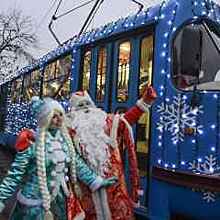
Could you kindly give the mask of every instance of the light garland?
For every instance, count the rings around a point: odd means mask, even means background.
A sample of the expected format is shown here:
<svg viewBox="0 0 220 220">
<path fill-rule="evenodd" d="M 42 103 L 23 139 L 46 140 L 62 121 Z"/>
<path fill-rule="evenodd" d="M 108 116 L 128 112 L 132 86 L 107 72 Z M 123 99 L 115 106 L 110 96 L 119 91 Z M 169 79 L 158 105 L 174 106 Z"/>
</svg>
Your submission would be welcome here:
<svg viewBox="0 0 220 220">
<path fill-rule="evenodd" d="M 157 73 L 159 73 L 160 82 L 157 86 L 157 90 L 160 100 L 167 104 L 168 104 L 172 101 L 171 92 L 168 88 L 172 88 L 170 81 L 171 45 L 170 47 L 172 35 L 177 29 L 176 18 L 180 4 L 176 1 L 163 1 L 160 6 L 153 7 L 134 15 L 129 15 L 125 18 L 119 18 L 116 22 L 112 22 L 99 28 L 93 29 L 89 32 L 83 33 L 79 38 L 75 37 L 68 41 L 63 45 L 50 52 L 41 58 L 35 63 L 23 68 L 5 81 L 0 81 L 0 84 L 4 83 L 13 79 L 13 78 L 31 71 L 36 68 L 41 68 L 42 71 L 45 65 L 45 64 L 61 55 L 72 52 L 72 65 L 71 86 L 74 86 L 72 82 L 75 81 L 74 77 L 74 73 L 78 71 L 76 68 L 78 60 L 77 58 L 80 46 L 84 44 L 89 44 L 95 41 L 120 33 L 144 26 L 153 22 L 162 22 L 164 26 L 160 41 L 157 45 L 160 56 L 160 66 L 156 67 Z M 34 127 L 36 124 L 32 116 L 27 117 L 27 113 L 24 109 L 26 108 L 26 104 L 13 104 L 8 101 L 8 111 L 6 129 L 12 133 L 16 133 L 24 127 L 30 126 Z M 154 146 L 158 146 L 158 155 L 154 156 L 154 162 L 166 168 L 179 169 L 187 169 L 188 159 L 177 156 L 178 160 L 169 161 L 165 155 L 166 146 L 165 141 L 165 133 L 162 128 L 155 139 L 156 143 Z M 192 16 L 189 18 L 197 19 L 202 16 L 207 16 L 219 22 L 219 7 L 211 1 L 194 1 L 192 3 Z M 197 153 L 198 143 L 198 137 L 206 135 L 206 129 L 218 132 L 219 126 L 213 123 L 209 127 L 205 129 L 200 127 L 197 121 L 192 124 L 197 130 L 197 136 L 193 137 L 190 141 L 194 150 L 195 157 Z M 170 142 L 173 149 L 179 152 L 180 143 L 178 139 Z M 181 99 L 190 102 L 190 96 L 181 93 Z M 66 111 L 69 111 L 69 106 L 68 101 L 64 100 L 62 104 Z M 209 147 L 211 152 L 217 152 L 218 147 L 213 144 Z M 211 96 L 218 101 L 218 94 L 215 93 Z M 207 94 L 207 91 L 202 91 L 201 94 Z M 34 125 L 29 125 L 31 120 Z M 207 4 L 209 5 L 210 9 L 207 9 Z M 195 108 L 195 115 L 197 115 L 197 111 Z M 162 119 L 160 115 L 158 119 Z M 178 125 L 176 128 L 178 132 Z"/>
</svg>

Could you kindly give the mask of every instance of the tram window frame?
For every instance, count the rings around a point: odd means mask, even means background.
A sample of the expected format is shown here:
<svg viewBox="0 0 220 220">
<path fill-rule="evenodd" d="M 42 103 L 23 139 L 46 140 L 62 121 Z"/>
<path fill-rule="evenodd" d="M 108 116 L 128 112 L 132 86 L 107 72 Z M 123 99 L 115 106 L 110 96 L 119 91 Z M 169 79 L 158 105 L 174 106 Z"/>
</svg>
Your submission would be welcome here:
<svg viewBox="0 0 220 220">
<path fill-rule="evenodd" d="M 151 140 L 151 125 L 152 127 L 151 118 L 151 112 L 147 111 L 149 112 L 144 113 L 138 121 L 137 120 L 136 127 L 136 135 L 135 140 L 137 148 L 136 153 L 138 158 L 138 153 L 140 158 L 143 158 L 145 154 L 146 159 L 145 164 L 139 164 L 139 161 L 138 163 L 139 167 L 139 171 L 142 176 L 148 177 L 149 175 L 149 167 L 148 169 L 149 163 L 150 154 Z M 139 57 L 138 72 L 138 76 L 137 93 L 139 98 L 141 96 L 140 85 L 141 79 L 140 77 L 141 71 L 142 45 L 144 39 L 151 38 L 150 40 L 152 40 L 152 45 L 151 49 L 152 49 L 151 53 L 152 62 L 151 67 L 151 71 L 152 72 L 148 73 L 148 77 L 147 84 L 152 84 L 153 80 L 154 58 L 155 49 L 154 45 L 155 41 L 155 35 L 154 31 L 150 31 L 150 32 L 140 36 L 139 45 Z M 141 142 L 145 142 L 146 148 L 144 151 L 138 151 L 138 134 L 138 130 L 141 129 L 140 125 L 139 121 L 144 118 L 147 121 L 148 125 L 144 123 L 143 123 L 145 126 L 144 130 L 144 134 L 145 140 L 139 140 Z M 146 129 L 146 126 L 148 126 L 148 129 Z M 145 169 L 142 168 L 144 167 Z"/>
<path fill-rule="evenodd" d="M 107 45 L 100 45 L 98 49 L 97 58 L 96 56 L 97 64 L 96 70 L 95 85 L 95 100 L 99 103 L 100 103 L 104 102 L 106 94 L 107 83 L 108 71 L 108 50 Z M 105 72 L 104 77 L 105 77 L 104 81 L 104 85 L 103 89 L 104 93 L 101 100 L 98 99 L 98 80 L 99 64 L 99 55 L 102 48 L 105 52 Z"/>
<path fill-rule="evenodd" d="M 35 96 L 40 96 L 41 90 L 42 78 L 42 74 L 40 69 L 38 68 L 33 70 L 32 71 L 25 74 L 24 73 L 23 79 L 24 83 L 23 81 L 22 96 L 22 101 L 30 102 L 32 97 Z M 34 87 L 38 88 L 36 90 L 37 94 L 35 94 L 28 99 L 25 92 L 29 87 Z M 29 76 L 30 78 L 29 80 L 30 84 L 28 84 L 28 88 L 26 84 L 25 86 L 25 80 L 26 76 Z M 33 75 L 37 70 L 39 74 L 40 75 L 36 78 L 37 77 L 33 77 Z M 35 80 L 38 79 L 39 81 Z"/>
<path fill-rule="evenodd" d="M 89 47 L 87 47 L 83 49 L 82 54 L 80 60 L 81 60 L 80 67 L 80 75 L 79 84 L 78 86 L 79 90 L 84 90 L 89 91 L 91 87 L 91 83 L 92 69 L 93 55 L 92 57 L 93 48 Z M 83 71 L 84 73 L 85 55 L 88 51 L 89 52 L 90 50 L 90 68 L 88 84 L 88 88 L 86 89 L 83 88 L 83 76 L 84 78 Z"/>
<path fill-rule="evenodd" d="M 139 98 L 141 94 L 140 93 L 140 87 L 139 89 L 140 83 L 140 71 L 141 63 L 140 65 L 141 57 L 141 48 L 143 39 L 148 37 L 152 36 L 153 43 L 152 46 L 153 51 L 152 52 L 152 68 L 150 81 L 150 83 L 148 78 L 147 82 L 148 80 L 148 84 L 150 84 L 151 85 L 153 81 L 153 76 L 154 60 L 154 40 L 155 42 L 154 36 L 154 32 L 151 32 L 145 35 L 142 35 L 140 39 L 139 52 L 139 64 L 138 68 L 139 66 L 138 71 L 139 71 L 138 74 L 138 89 L 137 87 L 138 92 L 138 96 Z"/>
<path fill-rule="evenodd" d="M 172 65 L 172 83 L 176 89 L 186 92 L 194 90 L 195 85 L 197 90 L 205 90 L 212 91 L 219 90 L 220 86 L 220 80 L 215 80 L 218 74 L 220 77 L 220 65 L 217 71 L 214 71 L 215 75 L 212 75 L 213 79 L 209 81 L 203 82 L 206 76 L 210 75 L 206 69 L 207 69 L 208 65 L 213 67 L 217 65 L 211 65 L 211 62 L 213 62 L 214 58 L 210 62 L 210 59 L 207 59 L 209 51 L 216 53 L 215 60 L 219 57 L 220 51 L 220 26 L 216 23 L 207 19 L 202 19 L 195 22 L 190 21 L 183 25 L 177 32 L 172 42 L 172 56 L 173 60 Z M 177 73 L 182 71 L 179 70 L 182 68 L 178 62 L 181 62 L 180 58 L 178 59 L 177 51 L 176 53 L 175 50 L 179 50 L 181 54 L 180 48 L 181 43 L 176 43 L 181 33 L 182 35 L 183 29 L 191 25 L 196 25 L 201 27 L 200 29 L 203 34 L 202 37 L 202 44 L 205 40 L 205 46 L 208 47 L 207 45 L 212 46 L 207 50 L 205 54 L 202 47 L 200 56 L 199 54 L 201 60 L 198 68 L 197 69 L 197 75 L 188 75 L 192 77 L 186 77 L 185 78 L 186 74 Z M 215 41 L 211 36 L 211 33 L 208 31 L 210 26 L 208 25 L 212 25 L 213 29 L 218 30 L 218 46 Z M 208 64 L 204 65 L 203 61 L 205 61 L 204 57 L 206 57 Z M 185 87 L 188 81 L 189 85 Z M 220 62 L 216 61 L 215 64 Z M 177 48 L 176 44 L 179 46 Z M 178 81 L 178 76 L 180 78 Z M 206 70 L 206 72 L 204 71 L 202 70 Z M 204 45 L 201 46 L 204 47 Z"/>
<path fill-rule="evenodd" d="M 117 46 L 117 70 L 116 68 L 117 73 L 115 74 L 116 80 L 116 90 L 115 97 L 116 95 L 115 99 L 117 102 L 118 103 L 127 103 L 129 100 L 130 82 L 131 84 L 130 80 L 131 76 L 131 68 L 132 52 L 133 45 L 132 43 L 132 39 L 130 38 L 125 38 L 118 41 Z M 128 89 L 127 90 L 128 94 L 126 100 L 122 101 L 119 100 L 119 95 L 118 84 L 119 70 L 118 72 L 119 68 L 119 64 L 120 50 L 120 45 L 126 42 L 129 42 L 130 44 L 129 62 L 129 66 L 128 79 L 128 86 L 127 84 Z"/>
<path fill-rule="evenodd" d="M 24 77 L 25 76 L 21 75 L 17 77 L 12 80 L 11 81 L 10 90 L 8 94 L 11 101 L 11 103 L 16 104 L 16 103 L 20 103 L 22 98 L 23 84 Z M 19 94 L 18 93 L 17 88 L 14 90 L 12 90 L 13 82 L 14 82 L 19 79 L 20 78 L 21 78 L 19 90 Z M 12 92 L 13 92 L 16 91 L 15 93 L 19 95 L 18 96 L 15 97 L 19 97 L 14 101 L 12 99 Z"/>
<path fill-rule="evenodd" d="M 43 89 L 42 94 L 43 97 L 51 97 L 58 100 L 62 101 L 64 99 L 69 99 L 71 94 L 71 82 L 72 64 L 72 55 L 71 53 L 67 53 L 63 55 L 54 59 L 45 65 L 43 70 L 42 85 Z M 59 71 L 59 67 L 55 67 L 55 71 L 54 78 L 49 78 L 45 77 L 45 72 L 48 67 L 52 64 L 58 65 L 57 64 L 57 62 L 66 58 L 69 57 L 70 59 L 69 66 L 67 66 L 69 74 L 60 74 L 59 73 L 58 78 L 56 73 L 58 68 Z M 61 97 L 65 97 L 63 99 L 59 98 L 62 96 L 58 97 L 57 97 L 60 91 L 62 91 L 62 89 L 65 84 L 69 85 L 68 86 L 68 91 L 67 95 Z M 54 82 L 58 82 L 58 89 L 55 90 L 57 91 L 51 91 L 52 89 L 52 87 L 48 89 L 46 86 L 49 85 L 51 86 L 52 83 L 56 83 Z M 65 70 L 64 71 L 65 73 Z"/>
</svg>

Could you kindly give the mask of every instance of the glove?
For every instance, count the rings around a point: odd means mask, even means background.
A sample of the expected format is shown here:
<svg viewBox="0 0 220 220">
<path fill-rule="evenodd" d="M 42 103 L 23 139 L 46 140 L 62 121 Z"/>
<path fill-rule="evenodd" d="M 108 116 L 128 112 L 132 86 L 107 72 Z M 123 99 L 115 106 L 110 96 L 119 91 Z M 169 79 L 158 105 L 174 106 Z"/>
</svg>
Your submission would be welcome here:
<svg viewBox="0 0 220 220">
<path fill-rule="evenodd" d="M 4 203 L 3 204 L 0 200 L 0 213 L 4 210 L 5 206 Z"/>
<path fill-rule="evenodd" d="M 157 96 L 156 92 L 152 86 L 147 85 L 143 93 L 142 98 L 137 101 L 136 104 L 142 111 L 147 112 L 157 97 Z"/>
<path fill-rule="evenodd" d="M 156 92 L 152 86 L 147 85 L 143 93 L 142 98 L 143 102 L 144 102 L 149 105 L 152 105 L 155 100 L 157 97 L 157 96 Z"/>
<path fill-rule="evenodd" d="M 34 140 L 34 135 L 33 131 L 32 131 L 28 129 L 25 129 L 21 131 L 18 136 L 16 142 L 15 147 L 17 151 L 23 151 L 27 149 Z"/>
<path fill-rule="evenodd" d="M 101 187 L 106 187 L 110 186 L 114 184 L 118 181 L 118 178 L 114 176 L 109 178 L 103 179 L 103 180 L 101 184 Z"/>
</svg>

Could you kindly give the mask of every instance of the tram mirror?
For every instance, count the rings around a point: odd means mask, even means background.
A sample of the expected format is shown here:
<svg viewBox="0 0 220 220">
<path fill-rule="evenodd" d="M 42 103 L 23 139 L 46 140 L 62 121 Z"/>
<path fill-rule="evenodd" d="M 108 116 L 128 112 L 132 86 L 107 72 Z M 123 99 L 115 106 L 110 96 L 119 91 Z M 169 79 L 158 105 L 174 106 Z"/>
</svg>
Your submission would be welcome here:
<svg viewBox="0 0 220 220">
<path fill-rule="evenodd" d="M 201 60 L 202 50 L 202 32 L 195 26 L 197 25 L 189 25 L 191 26 L 187 26 L 183 29 L 181 41 L 181 51 L 180 55 L 181 75 L 184 75 L 184 77 L 188 77 L 191 85 L 193 84 L 197 84 L 198 82 L 200 71 Z"/>
</svg>

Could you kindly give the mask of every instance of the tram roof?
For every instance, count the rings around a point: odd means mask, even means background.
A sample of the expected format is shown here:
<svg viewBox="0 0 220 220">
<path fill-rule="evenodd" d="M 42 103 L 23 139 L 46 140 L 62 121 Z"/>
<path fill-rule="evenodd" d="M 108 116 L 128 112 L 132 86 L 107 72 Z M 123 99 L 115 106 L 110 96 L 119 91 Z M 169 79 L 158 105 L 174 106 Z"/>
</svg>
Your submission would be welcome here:
<svg viewBox="0 0 220 220">
<path fill-rule="evenodd" d="M 111 22 L 100 27 L 96 28 L 84 33 L 80 37 L 75 36 L 67 41 L 65 43 L 49 52 L 34 63 L 23 68 L 19 70 L 14 78 L 40 67 L 45 63 L 50 62 L 58 57 L 63 55 L 74 50 L 83 45 L 91 44 L 94 42 L 114 36 L 114 35 L 133 30 L 149 24 L 158 22 L 162 17 L 162 11 L 171 4 L 175 3 L 182 4 L 186 2 L 186 0 L 169 0 L 167 1 L 162 1 L 161 3 L 154 6 L 150 7 L 145 10 L 135 14 L 127 16 L 128 17 L 121 18 L 116 21 Z M 206 4 L 211 5 L 216 4 L 209 0 L 194 0 L 193 2 L 190 0 L 196 8 L 196 3 L 203 2 Z"/>
</svg>

